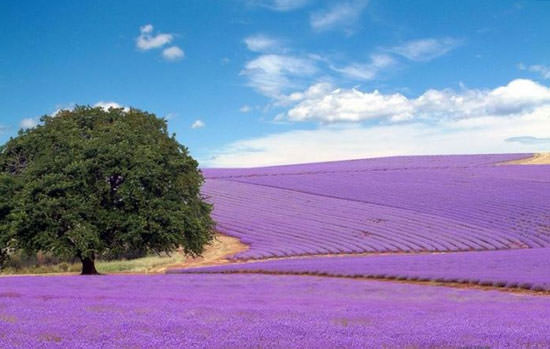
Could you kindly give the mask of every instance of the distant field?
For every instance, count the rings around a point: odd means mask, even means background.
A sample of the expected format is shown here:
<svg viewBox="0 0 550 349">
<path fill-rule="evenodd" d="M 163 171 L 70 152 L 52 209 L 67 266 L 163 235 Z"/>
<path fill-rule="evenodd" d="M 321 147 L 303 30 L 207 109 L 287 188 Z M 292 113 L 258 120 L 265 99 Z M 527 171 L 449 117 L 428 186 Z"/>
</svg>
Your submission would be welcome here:
<svg viewBox="0 0 550 349">
<path fill-rule="evenodd" d="M 221 232 L 238 238 L 250 246 L 249 250 L 235 255 L 234 259 L 249 259 L 303 255 L 378 252 L 464 251 L 550 247 L 550 166 L 503 166 L 499 164 L 533 157 L 530 153 L 496 155 L 430 156 L 384 158 L 250 169 L 208 169 L 204 171 L 206 178 L 204 192 L 214 204 L 214 217 Z"/>
</svg>

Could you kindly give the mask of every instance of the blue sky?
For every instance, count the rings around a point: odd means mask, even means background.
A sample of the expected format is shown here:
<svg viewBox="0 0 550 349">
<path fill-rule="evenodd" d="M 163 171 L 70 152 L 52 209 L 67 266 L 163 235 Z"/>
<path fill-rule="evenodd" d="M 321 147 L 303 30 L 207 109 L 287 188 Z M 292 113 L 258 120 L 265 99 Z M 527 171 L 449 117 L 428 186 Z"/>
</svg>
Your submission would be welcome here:
<svg viewBox="0 0 550 349">
<path fill-rule="evenodd" d="M 0 2 L 0 142 L 4 142 L 21 127 L 34 127 L 39 116 L 78 104 L 130 106 L 146 110 L 168 119 L 169 128 L 204 166 L 249 166 L 409 154 L 550 151 L 550 1 L 413 1 L 351 0 L 341 1 L 299 0 L 78 1 L 6 1 Z"/>
</svg>

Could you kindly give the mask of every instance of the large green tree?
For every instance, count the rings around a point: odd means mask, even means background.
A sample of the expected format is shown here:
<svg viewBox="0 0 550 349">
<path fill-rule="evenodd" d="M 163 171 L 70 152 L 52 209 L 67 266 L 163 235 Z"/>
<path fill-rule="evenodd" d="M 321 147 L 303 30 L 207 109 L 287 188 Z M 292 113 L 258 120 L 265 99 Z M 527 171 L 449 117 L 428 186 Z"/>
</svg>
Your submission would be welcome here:
<svg viewBox="0 0 550 349">
<path fill-rule="evenodd" d="M 94 262 L 99 255 L 113 257 L 151 252 L 169 252 L 181 247 L 187 254 L 198 255 L 213 237 L 213 222 L 210 216 L 211 206 L 203 200 L 199 189 L 204 180 L 197 163 L 189 154 L 187 149 L 168 134 L 166 122 L 152 114 L 135 109 L 126 110 L 112 108 L 108 110 L 80 106 L 70 110 L 61 111 L 54 116 L 42 116 L 40 125 L 22 131 L 0 148 L 0 263 L 14 251 L 22 250 L 28 253 L 48 252 L 60 257 L 78 258 L 83 262 L 82 274 L 97 274 Z"/>
</svg>

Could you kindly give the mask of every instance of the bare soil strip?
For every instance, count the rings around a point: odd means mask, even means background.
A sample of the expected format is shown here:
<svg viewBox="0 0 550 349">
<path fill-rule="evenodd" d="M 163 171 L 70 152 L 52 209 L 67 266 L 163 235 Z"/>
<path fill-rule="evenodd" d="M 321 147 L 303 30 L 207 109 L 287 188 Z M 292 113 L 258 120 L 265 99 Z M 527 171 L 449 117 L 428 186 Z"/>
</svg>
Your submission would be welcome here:
<svg viewBox="0 0 550 349">
<path fill-rule="evenodd" d="M 151 273 L 164 273 L 169 268 L 180 268 L 178 269 L 205 266 L 211 266 L 225 264 L 233 262 L 228 257 L 244 251 L 248 250 L 249 246 L 244 244 L 237 238 L 225 235 L 217 234 L 211 245 L 208 245 L 202 255 L 198 257 L 187 257 L 181 262 L 174 264 L 164 265 L 164 266 L 148 271 Z"/>
<path fill-rule="evenodd" d="M 550 164 L 550 152 L 546 152 L 548 153 L 540 153 L 536 154 L 533 156 L 528 158 L 517 160 L 515 160 L 503 163 L 505 165 L 546 165 Z"/>
</svg>

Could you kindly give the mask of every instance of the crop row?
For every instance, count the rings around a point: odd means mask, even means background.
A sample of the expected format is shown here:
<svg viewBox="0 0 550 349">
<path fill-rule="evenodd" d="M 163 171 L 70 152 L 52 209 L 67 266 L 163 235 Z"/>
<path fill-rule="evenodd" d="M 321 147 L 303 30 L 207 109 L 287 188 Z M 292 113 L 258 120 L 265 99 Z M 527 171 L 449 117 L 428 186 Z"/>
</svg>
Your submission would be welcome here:
<svg viewBox="0 0 550 349">
<path fill-rule="evenodd" d="M 242 182 L 301 192 L 405 209 L 449 218 L 491 229 L 507 231 L 515 230 L 522 234 L 531 236 L 535 239 L 550 241 L 550 166 L 540 166 L 537 171 L 544 172 L 548 177 L 548 181 L 536 181 L 521 179 L 500 178 L 496 172 L 491 176 L 483 176 L 483 168 L 472 168 L 465 171 L 450 170 L 406 171 L 352 174 L 343 172 L 338 174 L 292 175 L 273 177 L 268 176 L 236 179 Z M 512 169 L 519 166 L 498 166 L 503 177 Z"/>
<path fill-rule="evenodd" d="M 175 273 L 235 273 L 240 272 L 255 273 L 302 274 L 391 279 L 415 281 L 431 281 L 447 283 L 460 283 L 487 286 L 528 289 L 538 291 L 550 291 L 550 248 L 496 251 L 467 252 L 406 255 L 354 256 L 313 257 L 273 260 L 171 271 Z"/>
<path fill-rule="evenodd" d="M 543 240 L 511 230 L 507 233 L 478 226 L 454 219 L 386 206 L 327 197 L 268 187 L 223 180 L 211 180 L 206 181 L 204 192 L 214 204 L 213 218 L 217 221 L 217 229 L 223 233 L 237 237 L 244 243 L 250 245 L 250 249 L 234 257 L 244 259 L 300 255 L 376 252 L 465 251 L 503 249 L 533 246 L 550 246 L 549 240 Z"/>
<path fill-rule="evenodd" d="M 311 254 L 378 252 L 458 251 L 550 247 L 550 166 L 530 166 L 494 165 L 489 162 L 512 160 L 514 156 L 491 156 L 403 157 L 240 170 L 209 170 L 203 191 L 215 205 L 213 215 L 221 232 L 238 237 L 251 246 L 250 250 L 235 256 L 239 258 L 259 258 Z M 228 171 L 233 171 L 234 176 L 227 176 Z"/>
</svg>

